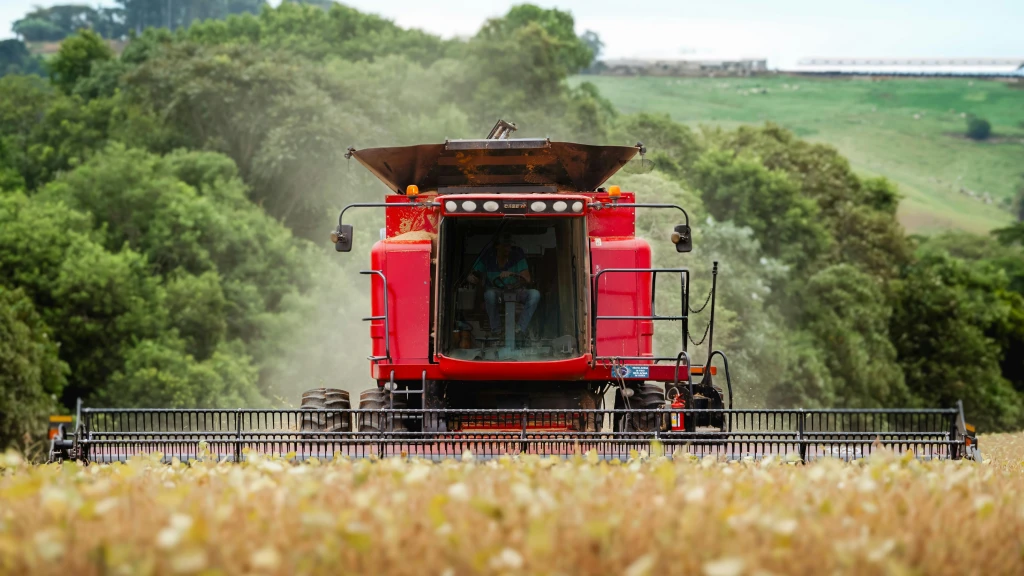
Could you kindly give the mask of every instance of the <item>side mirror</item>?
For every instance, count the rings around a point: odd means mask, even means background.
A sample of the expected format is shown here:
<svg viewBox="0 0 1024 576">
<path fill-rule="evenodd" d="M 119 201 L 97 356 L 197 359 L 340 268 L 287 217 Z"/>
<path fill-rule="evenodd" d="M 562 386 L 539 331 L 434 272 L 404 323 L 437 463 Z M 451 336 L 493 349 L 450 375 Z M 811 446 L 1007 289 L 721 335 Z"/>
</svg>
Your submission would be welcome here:
<svg viewBox="0 0 1024 576">
<path fill-rule="evenodd" d="M 692 239 L 690 227 L 687 225 L 676 225 L 671 236 L 671 240 L 676 246 L 677 252 L 692 252 Z"/>
<path fill-rule="evenodd" d="M 353 227 L 350 225 L 340 225 L 335 233 L 331 233 L 331 238 L 335 245 L 336 252 L 351 252 L 353 241 Z"/>
</svg>

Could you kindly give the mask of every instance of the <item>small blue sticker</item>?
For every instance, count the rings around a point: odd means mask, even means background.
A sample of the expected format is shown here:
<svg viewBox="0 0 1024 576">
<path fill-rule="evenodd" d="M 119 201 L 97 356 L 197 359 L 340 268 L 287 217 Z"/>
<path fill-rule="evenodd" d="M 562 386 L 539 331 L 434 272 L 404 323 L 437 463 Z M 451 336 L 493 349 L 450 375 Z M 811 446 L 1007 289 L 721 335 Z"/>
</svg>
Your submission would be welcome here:
<svg viewBox="0 0 1024 576">
<path fill-rule="evenodd" d="M 649 378 L 649 365 L 623 365 L 617 367 L 617 373 L 620 378 L 625 379 L 645 379 Z"/>
</svg>

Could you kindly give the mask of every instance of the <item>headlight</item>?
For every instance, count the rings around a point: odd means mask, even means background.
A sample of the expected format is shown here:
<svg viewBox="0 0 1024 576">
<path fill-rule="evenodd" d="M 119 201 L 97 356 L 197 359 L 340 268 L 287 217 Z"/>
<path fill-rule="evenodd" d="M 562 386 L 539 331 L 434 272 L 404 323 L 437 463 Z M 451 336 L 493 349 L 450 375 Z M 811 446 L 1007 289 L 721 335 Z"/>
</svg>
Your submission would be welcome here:
<svg viewBox="0 0 1024 576">
<path fill-rule="evenodd" d="M 457 203 L 453 201 L 447 201 L 445 204 L 446 211 L 450 212 L 454 212 L 457 211 Z"/>
<path fill-rule="evenodd" d="M 567 203 L 563 201 L 556 201 L 552 206 L 553 210 L 557 212 L 564 212 L 567 208 Z"/>
<path fill-rule="evenodd" d="M 496 212 L 499 208 L 498 202 L 492 201 L 488 201 L 483 204 L 484 211 L 485 210 L 488 212 Z"/>
<path fill-rule="evenodd" d="M 462 202 L 462 207 L 464 211 L 470 212 L 475 211 L 477 207 L 476 203 L 470 200 Z"/>
<path fill-rule="evenodd" d="M 531 204 L 531 210 L 534 212 L 541 212 L 545 211 L 547 207 L 546 203 L 540 201 L 536 201 Z"/>
</svg>

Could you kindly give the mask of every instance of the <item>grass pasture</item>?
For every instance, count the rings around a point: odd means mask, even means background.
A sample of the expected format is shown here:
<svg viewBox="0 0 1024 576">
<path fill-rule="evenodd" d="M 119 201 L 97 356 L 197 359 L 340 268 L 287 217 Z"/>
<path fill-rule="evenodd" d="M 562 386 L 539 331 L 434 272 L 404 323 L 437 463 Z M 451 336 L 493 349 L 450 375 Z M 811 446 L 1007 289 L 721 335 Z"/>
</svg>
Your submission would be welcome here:
<svg viewBox="0 0 1024 576">
<path fill-rule="evenodd" d="M 1002 82 L 961 79 L 834 79 L 776 76 L 757 78 L 681 78 L 588 76 L 573 78 L 573 82 L 590 81 L 621 111 L 668 113 L 674 120 L 694 126 L 705 125 L 728 127 L 774 121 L 803 138 L 835 146 L 862 175 L 887 177 L 897 184 L 903 197 L 900 219 L 911 232 L 928 232 L 952 227 L 981 233 L 1010 222 L 1012 218 L 1006 207 L 1024 181 L 1024 90 Z M 968 115 L 976 115 L 992 122 L 993 134 L 989 141 L 975 142 L 964 137 Z"/>
<path fill-rule="evenodd" d="M 271 459 L 254 459 L 242 465 L 210 462 L 168 466 L 141 459 L 125 465 L 29 465 L 7 453 L 0 482 L 0 574 L 273 574 L 340 573 L 369 574 L 703 574 L 710 576 L 789 574 L 1024 574 L 1024 434 L 984 436 L 981 446 L 993 457 L 988 463 L 919 461 L 893 453 L 850 464 L 830 460 L 803 466 L 774 461 L 733 463 L 643 457 L 617 466 L 582 456 L 570 461 L 508 458 L 489 462 L 346 461 L 296 464 Z"/>
</svg>

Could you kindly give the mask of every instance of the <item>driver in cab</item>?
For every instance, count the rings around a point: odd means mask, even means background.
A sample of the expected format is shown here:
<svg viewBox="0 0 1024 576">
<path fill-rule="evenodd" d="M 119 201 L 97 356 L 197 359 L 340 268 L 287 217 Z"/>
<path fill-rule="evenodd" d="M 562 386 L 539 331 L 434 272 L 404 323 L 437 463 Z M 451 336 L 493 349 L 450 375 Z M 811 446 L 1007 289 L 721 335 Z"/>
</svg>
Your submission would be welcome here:
<svg viewBox="0 0 1024 576">
<path fill-rule="evenodd" d="M 491 332 L 493 334 L 500 333 L 501 320 L 498 309 L 499 296 L 503 293 L 509 295 L 524 306 L 515 328 L 516 336 L 525 333 L 531 319 L 539 304 L 540 294 L 538 290 L 527 287 L 531 279 L 525 255 L 521 249 L 512 245 L 512 236 L 506 233 L 501 235 L 492 247 L 486 249 L 474 265 L 467 279 L 474 285 L 483 280 L 485 288 L 484 302 Z"/>
</svg>

